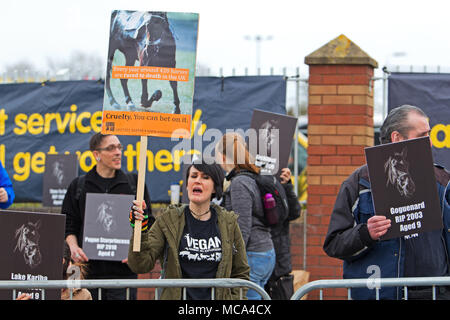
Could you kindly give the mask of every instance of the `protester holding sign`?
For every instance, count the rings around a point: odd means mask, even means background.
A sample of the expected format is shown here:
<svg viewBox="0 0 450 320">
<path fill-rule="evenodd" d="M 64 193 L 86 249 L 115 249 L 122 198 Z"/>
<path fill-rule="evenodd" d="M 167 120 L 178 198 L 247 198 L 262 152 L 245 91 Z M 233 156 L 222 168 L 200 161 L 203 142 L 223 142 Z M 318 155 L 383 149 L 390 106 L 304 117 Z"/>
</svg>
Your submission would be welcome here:
<svg viewBox="0 0 450 320">
<path fill-rule="evenodd" d="M 289 168 L 281 168 L 280 181 L 285 191 L 288 204 L 288 212 L 284 219 L 280 218 L 277 224 L 271 227 L 271 233 L 276 255 L 276 262 L 274 270 L 265 287 L 266 290 L 272 299 L 283 300 L 288 300 L 294 294 L 294 283 L 293 275 L 291 275 L 292 269 L 290 246 L 290 221 L 294 220 L 300 217 L 301 211 L 301 207 L 291 181 L 291 172 Z"/>
<path fill-rule="evenodd" d="M 0 164 L 0 207 L 1 209 L 5 209 L 9 207 L 13 202 L 15 197 L 15 194 L 13 188 L 12 183 L 5 169 L 1 163 Z"/>
<path fill-rule="evenodd" d="M 86 279 L 133 279 L 138 278 L 136 274 L 132 272 L 126 263 L 126 259 L 122 261 L 89 260 L 82 248 L 83 228 L 85 215 L 86 193 L 135 194 L 136 187 L 130 185 L 130 180 L 127 176 L 121 169 L 122 146 L 117 136 L 113 135 L 105 135 L 97 133 L 90 138 L 90 149 L 98 163 L 83 177 L 84 182 L 80 183 L 80 177 L 73 180 L 69 186 L 62 207 L 62 213 L 66 215 L 66 225 L 65 236 L 71 250 L 72 258 L 75 262 L 87 262 L 88 272 Z M 102 300 L 126 299 L 126 289 L 102 289 Z M 154 221 L 150 206 L 146 210 L 146 214 L 149 218 L 149 225 Z M 146 187 L 145 189 L 144 196 L 146 203 L 150 203 L 150 198 Z M 136 299 L 136 289 L 130 289 L 130 299 Z M 91 293 L 94 300 L 98 298 L 98 290 L 92 290 Z M 136 174 L 133 181 L 137 181 Z M 128 215 L 128 211 L 123 213 Z"/>
<path fill-rule="evenodd" d="M 236 278 L 249 280 L 249 268 L 246 257 L 244 243 L 235 214 L 211 202 L 212 198 L 222 198 L 223 173 L 219 165 L 195 162 L 187 168 L 186 176 L 189 204 L 170 205 L 157 219 L 151 228 L 142 232 L 141 250 L 137 252 L 130 247 L 128 257 L 128 264 L 135 273 L 146 273 L 153 269 L 156 260 L 160 259 L 163 271 L 163 277 L 170 279 L 229 278 Z M 187 300 L 211 300 L 211 288 L 186 288 Z M 240 290 L 236 288 L 217 288 L 215 292 L 215 299 L 224 300 L 240 298 Z M 183 297 L 181 288 L 165 288 L 161 295 L 161 299 L 174 300 L 179 300 Z M 144 226 L 146 218 L 143 211 L 139 209 L 135 200 L 131 222 L 133 227 L 135 220 L 141 220 Z"/>
<path fill-rule="evenodd" d="M 254 178 L 242 173 L 247 172 L 255 174 L 260 174 L 260 169 L 254 164 L 254 160 L 249 152 L 242 136 L 236 133 L 228 133 L 224 135 L 216 146 L 216 156 L 223 169 L 228 172 L 226 179 L 231 181 L 230 185 L 224 198 L 224 207 L 235 212 L 239 215 L 238 220 L 239 226 L 242 232 L 246 248 L 248 261 L 250 266 L 250 280 L 264 288 L 274 269 L 276 260 L 274 246 L 271 236 L 271 231 L 264 221 L 264 212 L 261 194 Z M 262 297 L 254 290 L 250 289 L 247 294 L 248 300 L 258 300 Z"/>
<path fill-rule="evenodd" d="M 383 241 L 379 240 L 391 226 L 391 220 L 384 215 L 375 215 L 372 197 L 367 165 L 364 165 L 351 174 L 343 183 L 337 196 L 323 248 L 329 256 L 344 260 L 344 278 L 386 278 L 448 276 L 449 272 L 448 257 L 450 253 L 450 236 L 449 232 L 450 214 L 450 190 L 449 185 L 450 173 L 442 167 L 435 166 L 434 171 L 436 179 L 444 228 L 440 230 L 420 233 Z M 430 128 L 427 117 L 421 109 L 410 105 L 403 105 L 390 111 L 380 130 L 380 139 L 382 144 L 401 141 L 428 136 L 430 132 Z M 374 284 L 368 281 L 368 288 L 354 288 L 351 293 L 353 299 L 374 299 L 376 294 Z M 432 299 L 432 290 L 428 287 L 410 287 L 408 291 L 408 299 Z M 403 295 L 401 288 L 387 287 L 380 289 L 380 299 L 401 299 Z M 445 287 L 437 287 L 437 299 L 450 299 L 450 291 Z"/>
</svg>

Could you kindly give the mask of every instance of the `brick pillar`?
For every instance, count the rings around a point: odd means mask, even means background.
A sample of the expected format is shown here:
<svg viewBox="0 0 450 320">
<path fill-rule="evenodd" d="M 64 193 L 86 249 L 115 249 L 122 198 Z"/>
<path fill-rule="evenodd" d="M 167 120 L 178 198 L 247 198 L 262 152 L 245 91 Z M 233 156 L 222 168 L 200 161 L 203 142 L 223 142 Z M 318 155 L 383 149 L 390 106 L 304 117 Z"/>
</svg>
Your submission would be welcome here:
<svg viewBox="0 0 450 320">
<path fill-rule="evenodd" d="M 342 34 L 336 38 L 306 57 L 305 62 L 309 67 L 308 143 L 307 177 L 308 185 L 307 220 L 307 244 L 306 263 L 307 269 L 310 273 L 310 280 L 342 278 L 342 260 L 327 257 L 322 248 L 336 196 L 342 183 L 356 168 L 365 163 L 364 147 L 373 146 L 373 83 L 372 79 L 374 70 L 378 63 Z M 347 291 L 343 289 L 329 289 L 324 291 L 324 299 L 347 299 Z M 318 293 L 309 295 L 309 299 L 318 298 Z"/>
</svg>

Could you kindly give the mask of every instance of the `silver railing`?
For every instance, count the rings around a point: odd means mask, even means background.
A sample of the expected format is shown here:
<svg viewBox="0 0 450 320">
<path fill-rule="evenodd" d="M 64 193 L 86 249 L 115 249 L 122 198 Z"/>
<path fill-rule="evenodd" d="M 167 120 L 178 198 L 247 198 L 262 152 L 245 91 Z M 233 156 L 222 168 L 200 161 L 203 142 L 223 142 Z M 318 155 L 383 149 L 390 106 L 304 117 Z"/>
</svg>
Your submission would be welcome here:
<svg viewBox="0 0 450 320">
<path fill-rule="evenodd" d="M 61 289 L 65 288 L 72 289 L 76 288 L 99 289 L 99 300 L 101 300 L 101 289 L 122 288 L 127 288 L 127 299 L 129 299 L 129 288 L 182 288 L 182 299 L 186 301 L 186 288 L 212 288 L 211 293 L 211 299 L 215 300 L 215 288 L 240 288 L 240 299 L 243 300 L 243 288 L 247 288 L 255 290 L 261 296 L 263 300 L 269 300 L 271 299 L 267 292 L 258 285 L 250 281 L 241 279 L 219 278 L 216 279 L 109 279 L 101 280 L 97 279 L 93 280 L 56 280 L 34 281 L 16 281 L 14 280 L 0 281 L 0 289 L 6 289 L 13 290 L 12 295 L 13 300 L 17 298 L 17 290 L 30 289 L 38 289 L 42 291 L 41 299 L 45 301 L 45 291 L 49 289 Z M 155 299 L 158 300 L 159 298 L 157 294 L 158 290 L 155 290 Z M 72 299 L 72 290 L 70 290 L 70 299 Z"/>
<path fill-rule="evenodd" d="M 351 288 L 366 288 L 375 290 L 376 301 L 380 299 L 379 292 L 381 288 L 390 287 L 403 287 L 404 291 L 404 299 L 408 300 L 408 287 L 413 286 L 417 287 L 428 286 L 432 288 L 432 300 L 436 300 L 436 286 L 450 286 L 450 277 L 409 277 L 407 278 L 375 278 L 353 279 L 345 279 L 319 280 L 310 282 L 298 289 L 291 298 L 291 300 L 300 300 L 305 295 L 314 290 L 320 290 L 319 299 L 323 301 L 323 289 L 334 288 L 347 288 L 347 296 L 349 301 L 351 298 Z"/>
</svg>

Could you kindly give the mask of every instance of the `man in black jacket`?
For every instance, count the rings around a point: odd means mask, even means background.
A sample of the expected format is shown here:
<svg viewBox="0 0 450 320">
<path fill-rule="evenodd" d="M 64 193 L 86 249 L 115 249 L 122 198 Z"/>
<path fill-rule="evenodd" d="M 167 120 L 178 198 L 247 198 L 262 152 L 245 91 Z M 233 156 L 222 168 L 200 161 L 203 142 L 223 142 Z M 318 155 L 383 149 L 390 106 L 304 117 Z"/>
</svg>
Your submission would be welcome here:
<svg viewBox="0 0 450 320">
<path fill-rule="evenodd" d="M 71 258 L 78 263 L 87 263 L 88 270 L 87 279 L 136 279 L 137 275 L 130 270 L 127 264 L 127 260 L 115 261 L 89 260 L 82 248 L 83 230 L 85 213 L 86 193 L 132 194 L 134 194 L 135 186 L 130 186 L 130 181 L 138 182 L 135 173 L 133 179 L 129 179 L 125 173 L 121 170 L 122 146 L 117 136 L 113 135 L 105 135 L 97 133 L 90 138 L 90 149 L 98 163 L 82 178 L 83 183 L 81 183 L 80 177 L 74 179 L 69 186 L 62 205 L 62 213 L 66 215 L 66 220 L 65 237 L 71 251 Z M 122 300 L 126 299 L 126 289 L 102 289 L 102 300 Z M 149 217 L 148 228 L 154 220 L 152 214 L 150 205 L 147 206 L 146 213 Z M 150 198 L 146 187 L 143 195 L 146 203 L 150 204 Z M 92 289 L 91 293 L 94 300 L 98 298 L 98 289 Z M 136 299 L 136 289 L 130 289 L 130 299 Z"/>
<path fill-rule="evenodd" d="M 432 277 L 448 276 L 450 271 L 448 257 L 450 253 L 450 174 L 442 167 L 435 165 L 434 171 L 436 178 L 444 226 L 442 230 L 429 231 L 414 235 L 381 241 L 380 237 L 384 235 L 391 226 L 391 220 L 382 215 L 376 215 L 371 194 L 371 186 L 369 178 L 367 165 L 363 165 L 352 173 L 342 184 L 336 199 L 323 247 L 325 252 L 331 257 L 343 259 L 343 277 L 347 279 L 362 278 Z M 404 105 L 390 111 L 380 130 L 380 140 L 382 144 L 429 136 L 430 128 L 426 114 L 419 107 Z M 432 299 L 432 287 L 409 287 L 408 292 L 408 299 Z M 375 286 L 369 285 L 365 288 L 352 288 L 351 293 L 352 299 L 374 299 L 376 295 Z M 382 287 L 379 291 L 379 299 L 399 299 L 403 298 L 403 293 L 399 287 Z M 450 292 L 448 287 L 438 287 L 437 299 L 450 299 Z"/>
</svg>

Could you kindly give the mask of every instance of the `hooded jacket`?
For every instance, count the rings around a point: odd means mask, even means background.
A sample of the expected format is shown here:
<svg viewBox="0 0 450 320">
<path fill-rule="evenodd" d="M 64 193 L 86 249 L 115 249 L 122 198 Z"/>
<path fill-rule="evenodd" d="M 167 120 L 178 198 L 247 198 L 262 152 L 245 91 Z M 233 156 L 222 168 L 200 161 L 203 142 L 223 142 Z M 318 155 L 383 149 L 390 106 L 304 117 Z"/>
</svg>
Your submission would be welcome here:
<svg viewBox="0 0 450 320">
<path fill-rule="evenodd" d="M 149 230 L 142 232 L 141 243 L 141 250 L 134 253 L 131 245 L 129 249 L 128 260 L 128 264 L 131 270 L 136 273 L 146 273 L 152 270 L 155 264 L 156 260 L 164 261 L 165 248 L 167 248 L 166 260 L 164 274 L 166 279 L 182 279 L 182 273 L 179 258 L 179 245 L 185 224 L 185 218 L 184 211 L 186 204 L 169 205 L 167 209 L 157 217 L 155 222 Z M 216 278 L 236 278 L 249 280 L 249 276 L 250 268 L 247 262 L 245 247 L 239 227 L 237 223 L 237 215 L 224 209 L 214 204 L 211 204 L 217 214 L 217 221 L 222 243 L 222 258 L 217 268 Z M 216 288 L 216 299 L 220 300 L 239 299 L 239 288 Z M 161 299 L 166 300 L 180 300 L 182 297 L 182 288 L 165 288 L 161 295 Z M 130 243 L 133 243 L 134 237 L 133 233 Z M 245 298 L 246 290 L 243 290 L 243 297 Z"/>
<path fill-rule="evenodd" d="M 351 174 L 343 183 L 336 199 L 328 230 L 323 247 L 324 251 L 331 257 L 338 258 L 344 260 L 343 269 L 343 278 L 347 279 L 364 278 L 372 278 L 376 275 L 372 269 L 374 265 L 380 269 L 380 278 L 398 278 L 404 275 L 405 246 L 403 237 L 382 241 L 371 240 L 367 226 L 367 220 L 375 214 L 367 165 L 364 165 Z M 442 239 L 445 243 L 447 258 L 450 254 L 450 192 L 449 181 L 450 175 L 443 167 L 435 166 L 434 170 L 436 178 L 441 210 L 443 221 Z M 375 289 L 363 288 L 351 288 L 352 299 L 375 299 Z M 399 287 L 386 287 L 380 289 L 380 299 L 402 299 L 402 293 Z"/>
</svg>

